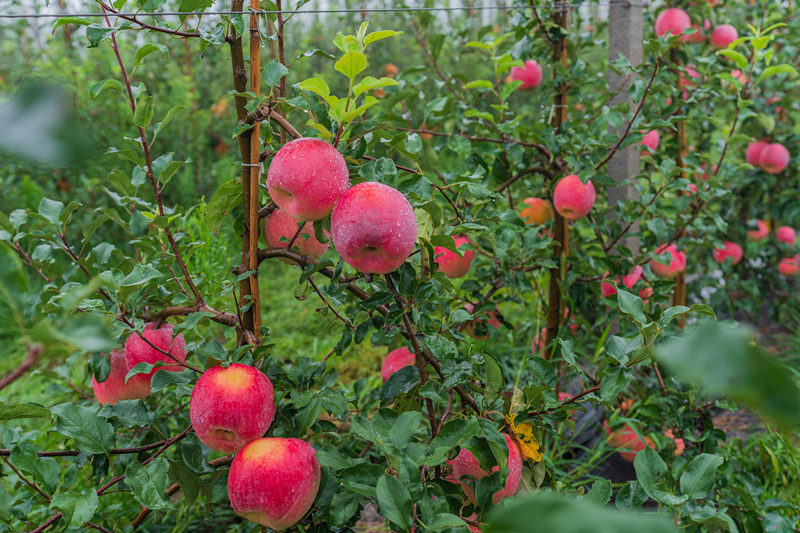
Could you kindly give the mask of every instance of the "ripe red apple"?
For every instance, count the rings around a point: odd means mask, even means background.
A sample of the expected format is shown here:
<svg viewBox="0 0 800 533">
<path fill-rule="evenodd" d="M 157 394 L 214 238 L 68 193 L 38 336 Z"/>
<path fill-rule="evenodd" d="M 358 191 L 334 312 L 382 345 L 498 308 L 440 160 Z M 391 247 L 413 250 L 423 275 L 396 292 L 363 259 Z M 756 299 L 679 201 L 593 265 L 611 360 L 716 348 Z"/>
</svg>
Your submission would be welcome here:
<svg viewBox="0 0 800 533">
<path fill-rule="evenodd" d="M 182 371 L 184 367 L 172 361 L 176 359 L 182 362 L 186 360 L 185 348 L 186 344 L 182 334 L 173 337 L 173 325 L 166 323 L 160 328 L 156 329 L 156 324 L 151 322 L 145 325 L 142 335 L 137 332 L 131 333 L 126 340 L 125 347 L 125 359 L 130 369 L 134 368 L 137 364 L 142 363 L 154 364 L 161 360 L 168 365 L 155 367 L 150 373 L 143 373 L 132 376 L 128 381 L 128 385 L 135 381 L 137 387 L 147 385 L 148 389 L 153 375 L 159 370 L 177 372 Z M 171 357 L 162 352 L 169 353 Z"/>
<path fill-rule="evenodd" d="M 746 151 L 746 161 L 751 165 L 755 167 L 760 166 L 760 155 L 763 150 L 769 143 L 762 141 L 756 141 L 749 144 Z"/>
<path fill-rule="evenodd" d="M 714 28 L 711 35 L 711 45 L 718 49 L 723 49 L 728 47 L 732 43 L 738 39 L 738 31 L 731 25 L 725 23 Z"/>
<path fill-rule="evenodd" d="M 523 202 L 529 206 L 521 210 L 520 214 L 527 224 L 542 225 L 553 217 L 553 210 L 549 201 L 541 198 L 534 198 L 530 197 L 523 200 Z"/>
<path fill-rule="evenodd" d="M 376 182 L 364 182 L 351 187 L 340 199 L 333 211 L 331 221 L 332 239 L 337 250 L 346 262 L 362 273 L 386 274 L 395 270 L 407 259 L 413 250 L 417 239 L 417 221 L 412 207 L 404 195 L 392 187 Z"/>
<path fill-rule="evenodd" d="M 729 74 L 741 84 L 745 84 L 747 80 L 746 75 L 741 71 L 742 70 L 736 69 Z M 724 84 L 724 79 L 723 82 Z"/>
<path fill-rule="evenodd" d="M 475 495 L 472 489 L 467 483 L 460 481 L 463 476 L 469 476 L 477 480 L 490 474 L 482 469 L 477 459 L 468 449 L 462 448 L 456 457 L 447 462 L 452 468 L 452 472 L 446 479 L 452 482 L 460 484 L 465 495 L 470 502 L 476 503 Z M 522 465 L 522 457 L 517 445 L 507 434 L 503 433 L 508 446 L 508 474 L 504 488 L 496 492 L 493 496 L 493 503 L 497 503 L 503 499 L 515 494 L 521 481 Z M 499 470 L 499 465 L 492 468 L 492 473 Z"/>
<path fill-rule="evenodd" d="M 148 396 L 150 392 L 149 382 L 146 380 L 138 380 L 132 379 L 125 383 L 125 377 L 131 368 L 128 364 L 123 353 L 119 351 L 115 350 L 110 353 L 109 359 L 110 369 L 107 378 L 99 383 L 93 375 L 92 380 L 92 388 L 97 401 L 102 404 L 108 404 L 112 405 L 121 400 L 142 399 Z"/>
<path fill-rule="evenodd" d="M 786 169 L 790 161 L 790 155 L 788 150 L 780 143 L 771 143 L 763 148 L 759 156 L 759 164 L 763 170 L 771 174 L 777 174 Z"/>
<path fill-rule="evenodd" d="M 469 246 L 469 240 L 465 235 L 453 236 L 456 246 L 463 255 L 462 257 L 448 249 L 443 247 L 434 247 L 435 261 L 439 269 L 449 278 L 458 278 L 467 274 L 474 259 L 476 254 Z"/>
<path fill-rule="evenodd" d="M 613 448 L 623 448 L 625 451 L 620 450 L 619 453 L 622 458 L 629 463 L 633 462 L 637 453 L 647 447 L 652 449 L 656 449 L 654 442 L 648 436 L 640 437 L 632 427 L 628 424 L 614 431 L 605 420 L 603 425 L 606 430 L 607 436 L 607 444 Z"/>
<path fill-rule="evenodd" d="M 478 313 L 478 316 L 484 315 L 488 316 L 488 319 L 476 318 L 468 323 L 464 329 L 465 332 L 471 337 L 477 340 L 484 340 L 489 338 L 491 330 L 489 326 L 499 330 L 502 325 L 497 316 L 497 310 L 491 311 L 482 311 Z M 465 310 L 473 315 L 475 306 L 468 302 L 465 306 Z M 479 324 L 482 329 L 487 329 L 486 333 L 479 334 L 475 331 L 479 328 Z"/>
<path fill-rule="evenodd" d="M 577 175 L 568 175 L 561 179 L 556 185 L 554 191 L 554 205 L 557 212 L 563 217 L 570 220 L 577 220 L 587 215 L 590 211 L 595 201 L 596 197 L 595 189 L 590 179 L 585 185 Z"/>
<path fill-rule="evenodd" d="M 681 9 L 677 8 L 671 8 L 661 11 L 657 17 L 655 24 L 655 30 L 657 37 L 661 37 L 668 33 L 674 36 L 680 35 L 685 30 L 691 26 L 691 20 L 687 13 Z"/>
<path fill-rule="evenodd" d="M 389 352 L 384 359 L 381 368 L 381 376 L 384 383 L 389 379 L 392 374 L 404 367 L 415 365 L 415 355 L 406 347 L 402 347 Z"/>
<path fill-rule="evenodd" d="M 263 220 L 263 230 L 264 240 L 269 248 L 287 248 L 289 243 L 298 231 L 298 222 L 284 211 L 280 207 Z M 315 237 L 313 223 L 306 222 L 293 244 L 291 250 L 315 260 L 322 256 L 328 248 L 329 242 L 321 243 Z M 327 238 L 329 232 L 323 231 Z"/>
<path fill-rule="evenodd" d="M 641 144 L 649 148 L 653 151 L 657 151 L 660 143 L 660 136 L 658 130 L 651 130 L 645 134 L 643 140 L 642 138 Z"/>
<path fill-rule="evenodd" d="M 520 90 L 528 90 L 536 88 L 541 83 L 543 76 L 542 69 L 535 60 L 526 60 L 524 67 L 516 66 L 512 67 L 510 71 L 510 78 L 514 81 L 520 81 L 523 83 L 517 88 Z"/>
<path fill-rule="evenodd" d="M 289 215 L 299 221 L 313 221 L 326 217 L 349 186 L 349 173 L 343 157 L 333 146 L 326 142 L 315 138 L 298 138 L 286 144 L 275 154 L 268 170 L 267 183 L 270 196 L 275 203 Z"/>
<path fill-rule="evenodd" d="M 314 449 L 303 440 L 292 438 L 261 438 L 248 443 L 235 456 L 228 475 L 228 493 L 231 506 L 236 513 L 248 520 L 279 531 L 294 525 L 307 513 L 316 497 L 320 481 L 320 466 Z"/>
<path fill-rule="evenodd" d="M 632 290 L 635 284 L 642 278 L 643 272 L 643 267 L 639 265 L 635 265 L 628 274 L 622 277 L 622 283 L 630 290 Z M 617 286 L 620 280 L 616 280 L 616 285 L 605 281 L 610 272 L 606 271 L 603 276 L 603 281 L 601 281 L 601 293 L 603 297 L 609 297 L 617 294 Z"/>
<path fill-rule="evenodd" d="M 792 228 L 788 226 L 779 226 L 776 231 L 776 236 L 779 241 L 794 246 L 796 243 L 796 231 Z"/>
<path fill-rule="evenodd" d="M 713 259 L 718 263 L 724 263 L 728 257 L 731 257 L 733 266 L 737 264 L 741 261 L 743 254 L 743 250 L 741 246 L 736 243 L 729 241 L 725 241 L 723 247 L 713 250 L 712 253 Z"/>
<path fill-rule="evenodd" d="M 676 456 L 681 456 L 685 449 L 685 444 L 684 439 L 680 438 L 675 438 L 672 429 L 668 429 L 664 431 L 664 435 L 675 443 L 676 448 L 674 454 Z"/>
<path fill-rule="evenodd" d="M 662 245 L 655 251 L 656 255 L 663 256 L 670 255 L 671 259 L 668 265 L 661 264 L 654 260 L 650 262 L 652 271 L 658 276 L 664 278 L 671 278 L 684 271 L 686 266 L 686 257 L 684 252 L 679 251 L 676 245 L 672 244 L 670 245 Z"/>
<path fill-rule="evenodd" d="M 686 42 L 703 44 L 705 41 L 705 35 L 703 29 L 697 24 L 692 24 L 691 27 L 695 29 L 695 33 L 691 34 L 686 38 Z M 711 23 L 705 18 L 704 24 L 706 31 Z"/>
<path fill-rule="evenodd" d="M 757 225 L 757 230 L 753 230 L 747 231 L 747 236 L 756 241 L 762 240 L 769 236 L 769 229 L 765 221 L 759 219 L 756 221 Z"/>
<path fill-rule="evenodd" d="M 778 265 L 778 269 L 779 273 L 785 276 L 792 276 L 797 275 L 800 270 L 800 255 L 796 255 L 781 259 Z"/>
<path fill-rule="evenodd" d="M 235 363 L 227 367 L 215 366 L 205 371 L 198 380 L 192 392 L 190 402 L 190 418 L 194 429 L 200 441 L 210 448 L 228 454 L 235 453 L 247 443 L 263 436 L 272 422 L 275 414 L 274 396 L 272 383 L 264 373 L 251 366 Z"/>
<path fill-rule="evenodd" d="M 645 307 L 649 302 L 649 300 L 652 296 L 654 292 L 653 287 L 649 286 L 642 288 L 639 292 L 639 296 L 642 300 Z"/>
</svg>

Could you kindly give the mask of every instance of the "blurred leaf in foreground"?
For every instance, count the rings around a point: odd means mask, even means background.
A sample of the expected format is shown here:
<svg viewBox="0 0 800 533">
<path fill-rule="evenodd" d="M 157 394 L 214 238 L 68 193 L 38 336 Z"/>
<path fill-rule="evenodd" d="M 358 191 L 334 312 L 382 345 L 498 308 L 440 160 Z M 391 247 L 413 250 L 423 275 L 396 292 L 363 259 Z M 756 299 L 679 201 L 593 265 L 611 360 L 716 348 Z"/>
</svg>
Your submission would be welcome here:
<svg viewBox="0 0 800 533">
<path fill-rule="evenodd" d="M 733 326 L 710 322 L 700 324 L 687 332 L 685 336 L 667 342 L 656 349 L 656 357 L 676 374 L 712 395 L 724 395 L 755 409 L 771 420 L 783 426 L 800 426 L 800 387 L 792 378 L 789 370 L 775 358 L 766 353 L 754 343 L 752 331 L 739 324 Z"/>
</svg>

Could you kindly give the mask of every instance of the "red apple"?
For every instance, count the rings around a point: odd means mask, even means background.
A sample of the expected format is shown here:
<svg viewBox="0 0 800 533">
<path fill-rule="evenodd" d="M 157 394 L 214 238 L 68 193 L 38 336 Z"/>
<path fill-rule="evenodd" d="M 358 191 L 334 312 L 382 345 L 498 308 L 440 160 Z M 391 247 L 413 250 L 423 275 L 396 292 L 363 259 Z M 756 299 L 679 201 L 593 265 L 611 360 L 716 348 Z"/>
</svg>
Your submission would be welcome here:
<svg viewBox="0 0 800 533">
<path fill-rule="evenodd" d="M 298 222 L 284 211 L 280 207 L 263 220 L 263 228 L 264 240 L 269 248 L 287 248 L 289 243 L 298 231 Z M 291 250 L 315 260 L 322 256 L 328 248 L 329 242 L 321 243 L 315 237 L 313 223 L 306 222 L 293 244 Z M 323 231 L 326 236 L 328 236 L 328 231 Z"/>
<path fill-rule="evenodd" d="M 332 240 L 342 258 L 357 270 L 364 273 L 386 274 L 395 270 L 407 259 L 413 250 L 417 239 L 417 221 L 412 207 L 404 195 L 392 187 L 376 182 L 364 182 L 350 188 L 340 199 L 333 211 L 331 221 Z"/>
<path fill-rule="evenodd" d="M 711 35 L 711 45 L 719 49 L 728 48 L 729 45 L 738 39 L 738 31 L 731 25 L 725 23 L 714 28 Z"/>
<path fill-rule="evenodd" d="M 790 161 L 790 155 L 787 149 L 781 143 L 771 143 L 763 148 L 759 156 L 759 165 L 767 172 L 771 174 L 777 174 L 786 169 Z"/>
<path fill-rule="evenodd" d="M 678 250 L 677 246 L 672 245 L 663 245 L 658 248 L 655 253 L 660 256 L 670 255 L 671 259 L 668 265 L 662 264 L 654 260 L 650 262 L 652 271 L 658 276 L 664 278 L 671 278 L 684 271 L 686 266 L 686 258 L 685 253 Z"/>
<path fill-rule="evenodd" d="M 640 265 L 635 265 L 628 274 L 622 277 L 622 282 L 628 289 L 632 289 L 639 280 L 642 279 L 643 269 Z M 617 294 L 617 287 L 619 280 L 614 284 L 605 281 L 601 282 L 601 292 L 603 297 L 609 297 Z M 607 270 L 603 277 L 603 281 L 607 278 L 609 273 Z"/>
<path fill-rule="evenodd" d="M 289 215 L 299 221 L 313 221 L 326 217 L 349 186 L 349 173 L 343 157 L 333 146 L 324 141 L 314 138 L 298 138 L 284 145 L 275 155 L 268 169 L 267 184 L 270 196 L 275 203 Z"/>
<path fill-rule="evenodd" d="M 234 457 L 228 476 L 228 496 L 234 512 L 248 520 L 279 531 L 294 525 L 308 512 L 317 494 L 320 481 L 320 466 L 314 449 L 307 442 L 293 438 L 261 438 L 248 443 Z"/>
<path fill-rule="evenodd" d="M 701 44 L 705 42 L 705 36 L 702 28 L 697 24 L 692 24 L 691 27 L 695 29 L 695 33 L 692 34 L 686 37 L 686 42 L 697 43 Z M 709 25 L 709 22 L 706 18 L 705 23 Z"/>
<path fill-rule="evenodd" d="M 148 396 L 150 392 L 149 382 L 146 380 L 140 380 L 132 379 L 125 383 L 125 377 L 131 368 L 127 363 L 125 356 L 122 352 L 115 350 L 110 353 L 109 363 L 110 367 L 109 374 L 105 380 L 101 382 L 97 382 L 96 378 L 92 376 L 92 388 L 96 398 L 99 403 L 112 405 L 121 400 L 142 399 Z"/>
<path fill-rule="evenodd" d="M 765 221 L 761 220 L 756 220 L 758 230 L 747 231 L 747 236 L 756 241 L 762 240 L 769 235 L 769 229 Z"/>
<path fill-rule="evenodd" d="M 776 233 L 777 239 L 781 242 L 794 246 L 796 243 L 796 231 L 792 228 L 788 226 L 781 226 L 777 228 Z"/>
<path fill-rule="evenodd" d="M 729 241 L 725 241 L 722 248 L 718 248 L 712 251 L 713 259 L 718 263 L 724 263 L 727 258 L 731 258 L 733 266 L 737 264 L 741 261 L 743 254 L 743 250 L 741 246 L 736 243 Z"/>
<path fill-rule="evenodd" d="M 640 437 L 632 427 L 628 424 L 613 431 L 605 420 L 603 425 L 606 430 L 607 436 L 607 444 L 613 448 L 621 448 L 627 451 L 619 451 L 620 456 L 627 462 L 632 463 L 637 453 L 647 447 L 652 449 L 656 449 L 654 442 L 648 436 Z"/>
<path fill-rule="evenodd" d="M 535 60 L 526 60 L 524 67 L 518 66 L 513 66 L 510 71 L 510 78 L 514 81 L 520 81 L 523 83 L 517 88 L 520 90 L 528 90 L 536 88 L 541 83 L 543 76 L 542 69 Z"/>
<path fill-rule="evenodd" d="M 661 11 L 657 17 L 655 24 L 655 31 L 657 36 L 661 37 L 668 33 L 674 36 L 680 35 L 685 30 L 691 26 L 691 21 L 687 13 L 681 9 L 677 8 L 671 8 Z"/>
<path fill-rule="evenodd" d="M 143 333 L 134 332 L 129 335 L 125 344 L 125 358 L 128 365 L 131 369 L 140 363 L 154 364 L 160 361 L 168 363 L 164 366 L 154 367 L 151 372 L 134 375 L 128 380 L 129 384 L 136 382 L 138 387 L 144 384 L 149 388 L 151 377 L 159 370 L 178 372 L 185 368 L 173 361 L 177 360 L 185 363 L 186 358 L 185 349 L 186 344 L 182 334 L 173 337 L 173 325 L 166 323 L 160 328 L 156 329 L 156 324 L 151 322 L 145 325 Z"/>
<path fill-rule="evenodd" d="M 761 141 L 756 141 L 749 144 L 746 151 L 746 161 L 751 165 L 755 167 L 760 166 L 760 155 L 763 150 L 769 143 Z"/>
<path fill-rule="evenodd" d="M 788 257 L 781 259 L 778 265 L 778 269 L 779 273 L 785 276 L 792 276 L 797 275 L 800 270 L 800 255 L 796 255 L 794 256 Z"/>
<path fill-rule="evenodd" d="M 649 300 L 652 296 L 654 292 L 653 288 L 650 286 L 642 288 L 639 292 L 639 296 L 645 306 L 649 303 Z"/>
<path fill-rule="evenodd" d="M 595 189 L 590 179 L 585 185 L 577 175 L 568 175 L 561 179 L 556 185 L 554 191 L 554 205 L 557 212 L 563 217 L 570 220 L 577 220 L 587 215 L 590 211 L 595 201 L 596 197 Z"/>
<path fill-rule="evenodd" d="M 384 359 L 381 368 L 381 375 L 383 382 L 387 382 L 392 374 L 404 367 L 415 365 L 415 355 L 406 347 L 402 347 L 389 352 Z"/>
<path fill-rule="evenodd" d="M 205 371 L 198 380 L 191 394 L 190 407 L 190 418 L 194 429 L 199 439 L 210 448 L 228 454 L 235 453 L 247 443 L 263 436 L 272 422 L 275 414 L 274 396 L 272 383 L 264 373 L 251 366 L 235 363 L 227 367 L 215 366 Z"/>
<path fill-rule="evenodd" d="M 672 429 L 668 429 L 664 431 L 664 435 L 675 443 L 676 448 L 674 454 L 676 456 L 681 456 L 685 449 L 685 441 L 681 438 L 675 438 Z"/>
<path fill-rule="evenodd" d="M 735 69 L 730 74 L 731 76 L 742 84 L 745 84 L 747 80 L 746 76 L 741 70 Z"/>
<path fill-rule="evenodd" d="M 531 197 L 523 200 L 523 202 L 529 206 L 521 210 L 520 214 L 527 224 L 542 225 L 553 217 L 553 210 L 549 201 L 545 199 Z"/>
<path fill-rule="evenodd" d="M 645 134 L 643 140 L 642 138 L 641 145 L 647 146 L 651 150 L 655 152 L 658 148 L 660 143 L 660 136 L 658 130 L 652 130 Z"/>
<path fill-rule="evenodd" d="M 446 479 L 452 482 L 460 484 L 465 495 L 470 502 L 476 503 L 475 495 L 472 489 L 467 483 L 460 481 L 463 476 L 469 476 L 477 480 L 490 474 L 482 469 L 477 459 L 468 449 L 462 448 L 456 457 L 447 462 L 452 468 L 452 472 Z M 522 465 L 522 457 L 517 445 L 508 435 L 504 433 L 508 448 L 508 474 L 504 488 L 494 494 L 492 499 L 495 504 L 507 497 L 515 494 L 521 481 Z M 499 466 L 495 466 L 491 472 L 499 471 Z"/>
<path fill-rule="evenodd" d="M 458 278 L 467 274 L 474 259 L 476 254 L 474 250 L 469 249 L 469 239 L 465 236 L 461 235 L 459 236 L 454 236 L 455 245 L 463 255 L 462 257 L 448 249 L 443 247 L 434 247 L 435 261 L 439 269 L 449 278 Z"/>
</svg>

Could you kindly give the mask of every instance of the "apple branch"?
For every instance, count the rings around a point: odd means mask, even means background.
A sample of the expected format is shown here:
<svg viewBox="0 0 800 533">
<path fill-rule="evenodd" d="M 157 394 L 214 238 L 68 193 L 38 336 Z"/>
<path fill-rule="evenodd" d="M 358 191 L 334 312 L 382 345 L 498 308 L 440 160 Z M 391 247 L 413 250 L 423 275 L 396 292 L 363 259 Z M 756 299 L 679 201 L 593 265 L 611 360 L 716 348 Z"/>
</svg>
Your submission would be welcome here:
<svg viewBox="0 0 800 533">
<path fill-rule="evenodd" d="M 26 356 L 21 364 L 11 372 L 0 380 L 0 391 L 20 378 L 35 365 L 43 352 L 43 348 L 42 345 L 37 343 L 29 346 Z"/>
<path fill-rule="evenodd" d="M 190 38 L 201 37 L 200 33 L 192 32 L 187 32 L 151 25 L 138 20 L 135 16 L 129 16 L 121 13 L 102 1 L 103 0 L 97 0 L 98 4 L 106 11 L 110 13 L 114 16 L 138 25 L 141 29 L 145 29 L 167 34 L 183 38 Z"/>
</svg>

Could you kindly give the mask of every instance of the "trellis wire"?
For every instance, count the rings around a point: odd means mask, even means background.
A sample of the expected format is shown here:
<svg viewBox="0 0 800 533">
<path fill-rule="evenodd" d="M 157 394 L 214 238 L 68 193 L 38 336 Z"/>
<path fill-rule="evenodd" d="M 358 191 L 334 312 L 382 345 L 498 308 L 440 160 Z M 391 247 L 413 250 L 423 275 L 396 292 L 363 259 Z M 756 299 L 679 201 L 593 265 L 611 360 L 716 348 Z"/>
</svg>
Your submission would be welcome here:
<svg viewBox="0 0 800 533">
<path fill-rule="evenodd" d="M 12 19 L 21 18 L 25 19 L 46 18 L 58 19 L 65 18 L 143 17 L 186 16 L 221 15 L 246 15 L 251 14 L 252 10 L 242 11 L 235 11 L 226 10 L 220 11 L 182 12 L 178 11 L 166 12 L 123 12 L 89 13 L 0 13 L 0 19 Z M 311 9 L 295 11 L 287 10 L 258 10 L 259 14 L 265 15 L 280 14 L 324 14 L 422 12 L 457 11 L 477 11 L 519 9 L 523 7 L 491 5 L 485 6 L 432 7 L 378 8 Z M 538 9 L 545 8 L 554 8 L 604 7 L 619 5 L 627 7 L 648 7 L 649 3 L 636 3 L 625 0 L 609 0 L 604 2 L 592 2 L 576 3 L 558 2 L 547 4 L 539 4 L 532 6 L 524 6 L 524 8 L 534 7 Z"/>
</svg>

